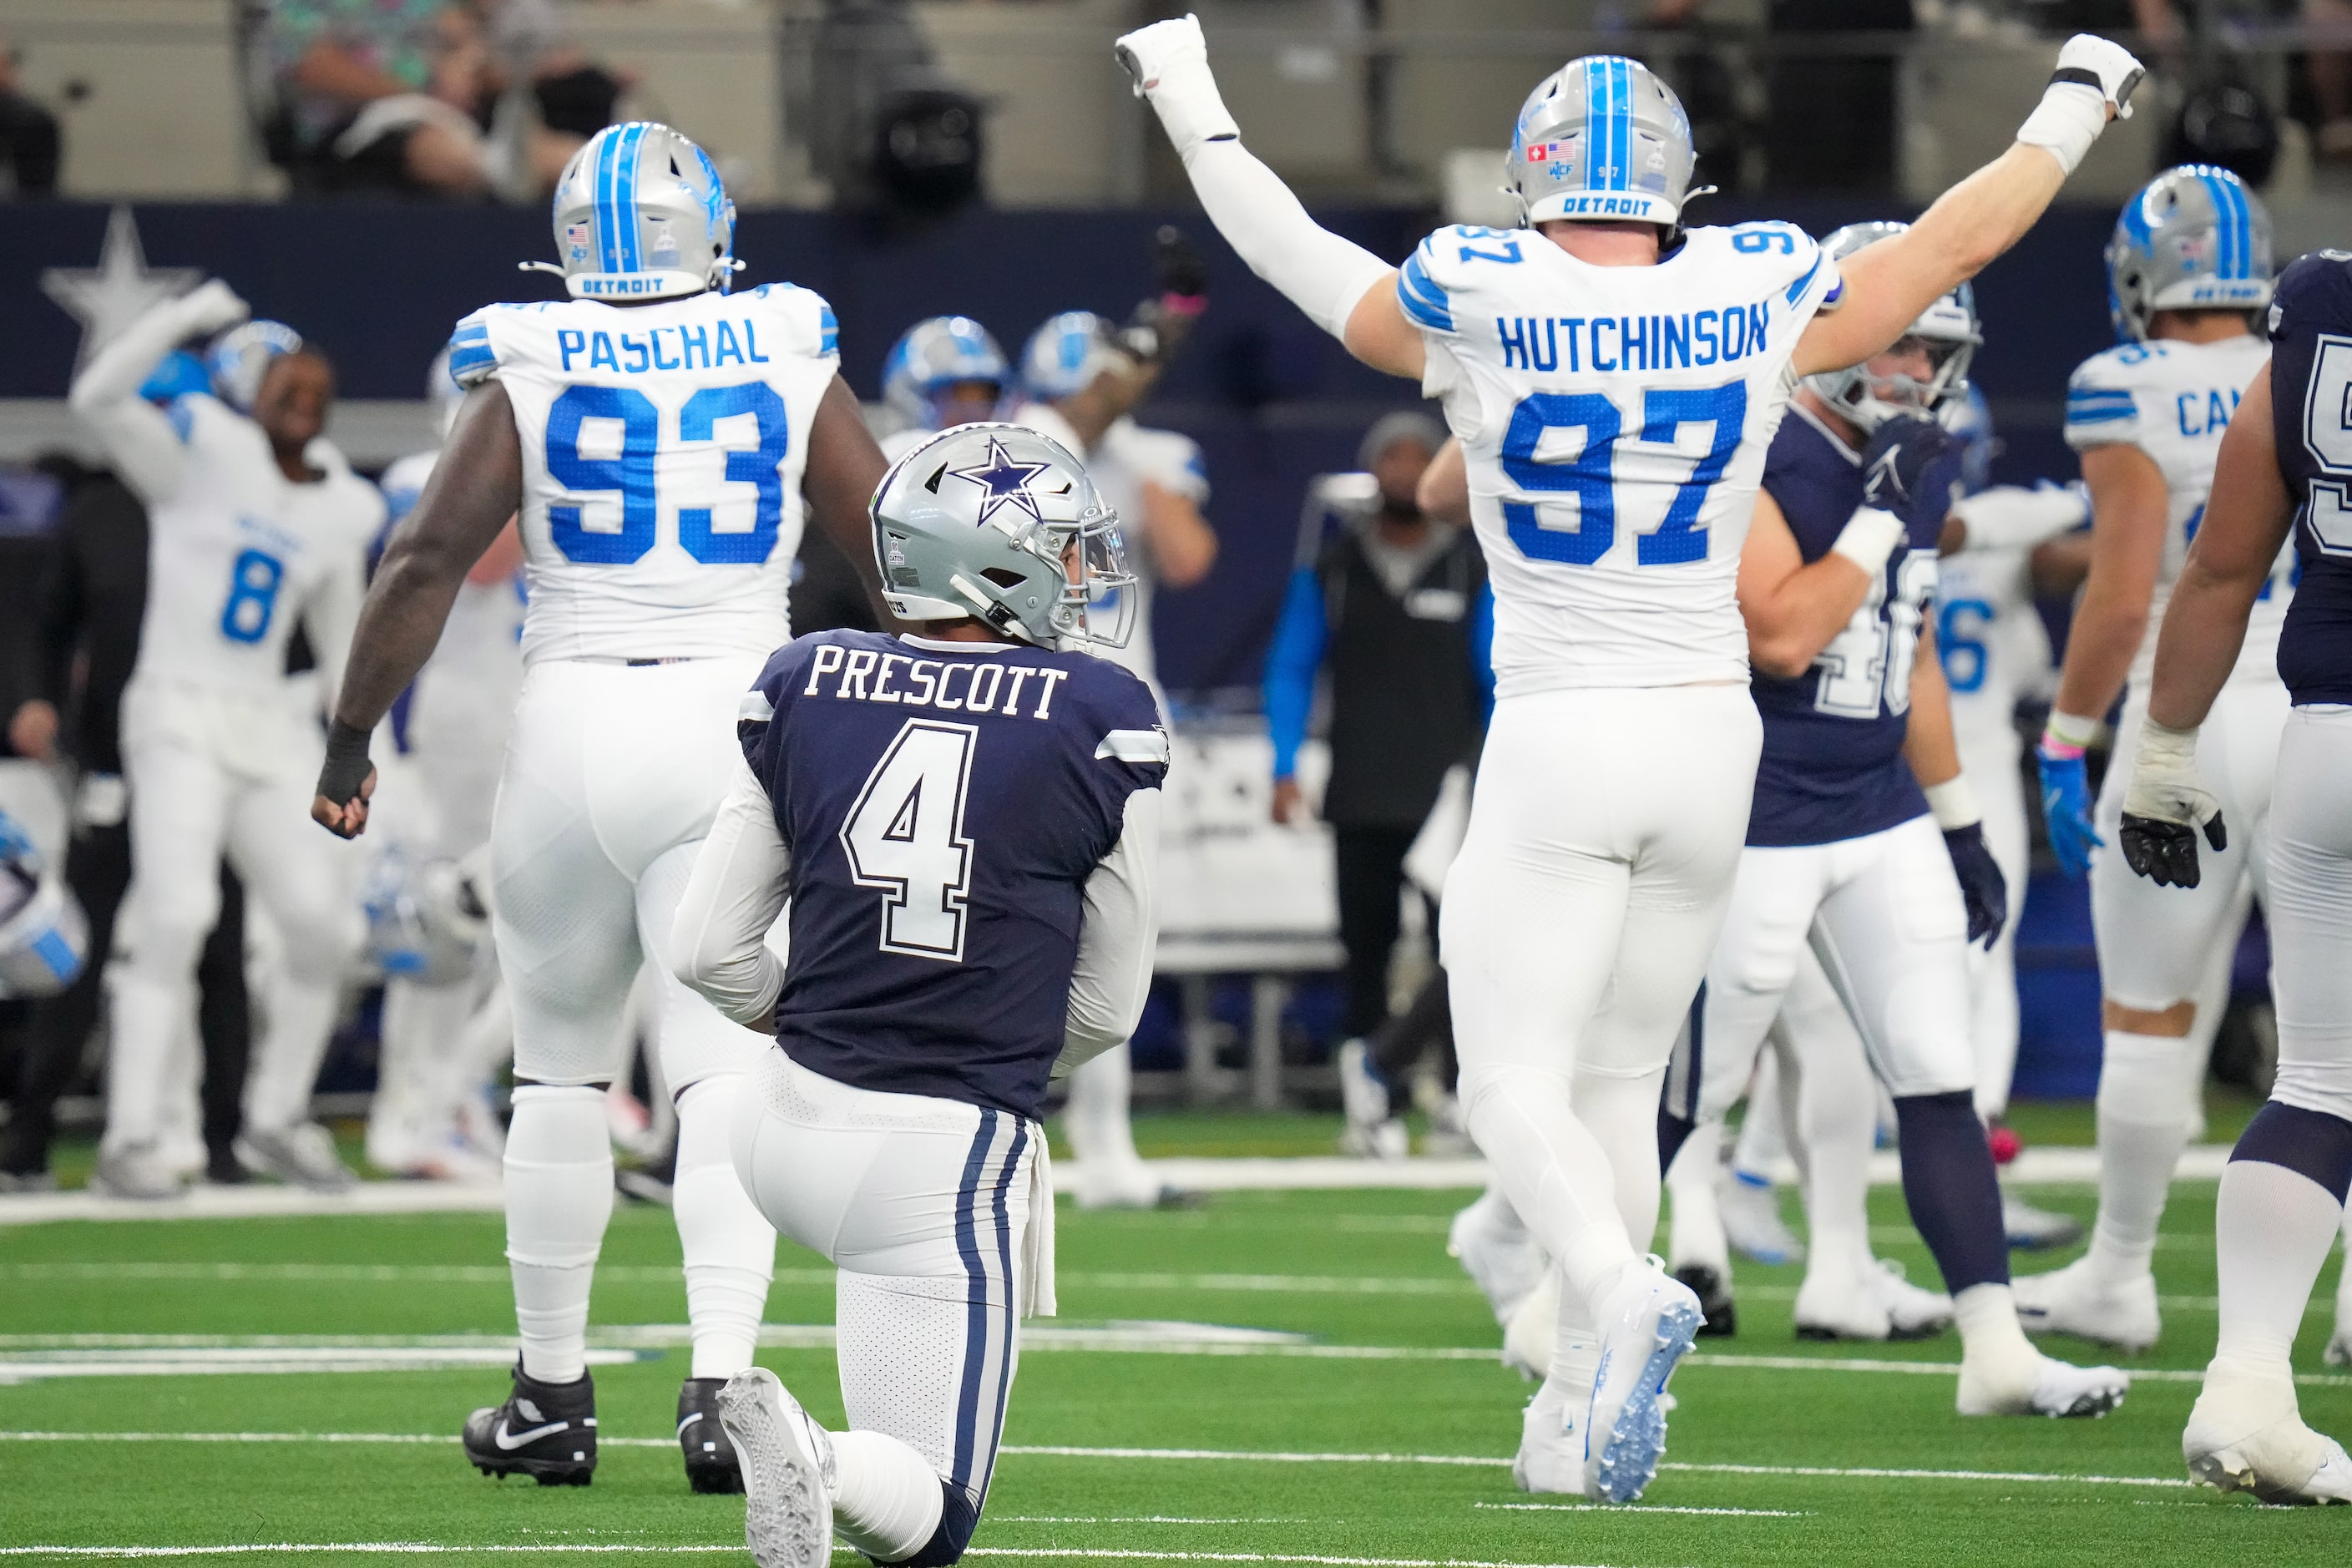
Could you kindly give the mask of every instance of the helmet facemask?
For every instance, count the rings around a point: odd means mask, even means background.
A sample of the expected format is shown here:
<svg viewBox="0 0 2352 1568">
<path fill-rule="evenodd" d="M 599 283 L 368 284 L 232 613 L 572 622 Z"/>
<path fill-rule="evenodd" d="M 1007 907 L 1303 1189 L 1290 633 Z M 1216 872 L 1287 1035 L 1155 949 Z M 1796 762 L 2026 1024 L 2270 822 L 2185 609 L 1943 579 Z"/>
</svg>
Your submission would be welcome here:
<svg viewBox="0 0 2352 1568">
<path fill-rule="evenodd" d="M 991 568 L 981 574 L 1006 596 L 1047 581 L 1056 585 L 1048 617 L 1056 638 L 1066 647 L 1118 648 L 1126 646 L 1136 620 L 1134 589 L 1139 580 L 1129 563 L 1116 512 L 1106 505 L 1092 506 L 1076 522 L 1023 519 L 988 523 L 1008 535 L 1014 548 L 1039 563 L 1036 574 L 1017 582 L 1002 581 L 1013 574 L 1003 568 Z M 1033 642 L 1038 639 L 1016 617 L 1006 619 L 1005 600 L 975 585 L 961 573 L 950 583 L 992 626 Z"/>
</svg>

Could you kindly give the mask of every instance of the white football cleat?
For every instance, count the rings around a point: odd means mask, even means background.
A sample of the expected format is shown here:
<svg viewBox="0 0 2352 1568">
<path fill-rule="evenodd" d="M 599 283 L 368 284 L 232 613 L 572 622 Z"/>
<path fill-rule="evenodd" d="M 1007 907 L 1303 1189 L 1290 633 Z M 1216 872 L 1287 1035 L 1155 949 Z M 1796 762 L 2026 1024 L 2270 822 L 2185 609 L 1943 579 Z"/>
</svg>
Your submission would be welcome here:
<svg viewBox="0 0 2352 1568">
<path fill-rule="evenodd" d="M 1806 1248 L 1782 1219 L 1775 1185 L 1727 1168 L 1718 1183 L 1717 1200 L 1722 1226 L 1731 1247 L 1759 1264 L 1776 1265 L 1803 1259 Z"/>
<path fill-rule="evenodd" d="M 1537 1287 L 1548 1269 L 1541 1251 L 1498 1190 L 1492 1189 L 1456 1215 L 1449 1226 L 1447 1253 L 1458 1260 L 1486 1298 L 1499 1324 L 1507 1325 L 1519 1304 Z"/>
<path fill-rule="evenodd" d="M 2038 1250 L 2067 1247 L 2081 1239 L 2084 1229 L 2083 1223 L 2073 1216 L 2031 1205 L 2004 1188 L 2002 1194 L 2003 1226 L 2008 1246 L 2013 1249 Z"/>
<path fill-rule="evenodd" d="M 1797 1295 L 1792 1312 L 1796 1337 L 1806 1340 L 1885 1342 L 1893 1335 L 1894 1328 L 1887 1295 L 1874 1279 L 1819 1258 L 1808 1271 Z"/>
<path fill-rule="evenodd" d="M 2118 1284 L 2095 1271 L 2087 1257 L 2054 1271 L 2014 1278 L 2011 1285 L 2020 1322 L 2031 1333 L 2063 1332 L 2138 1354 L 2156 1343 L 2162 1329 L 2153 1273 L 2145 1273 Z"/>
<path fill-rule="evenodd" d="M 1584 1491 L 1587 1463 L 1586 1423 L 1591 1405 L 1591 1390 L 1565 1391 L 1558 1381 L 1547 1378 L 1523 1413 L 1522 1442 L 1512 1464 L 1513 1479 L 1519 1490 L 1536 1494 L 1580 1495 Z"/>
<path fill-rule="evenodd" d="M 1951 1327 L 1956 1313 L 1950 1296 L 1909 1283 L 1900 1264 L 1893 1259 L 1878 1259 L 1867 1283 L 1887 1310 L 1890 1340 L 1912 1340 L 1936 1336 Z"/>
<path fill-rule="evenodd" d="M 1559 1270 L 1545 1268 L 1537 1285 L 1523 1296 L 1506 1323 L 1501 1358 L 1504 1364 L 1530 1381 L 1547 1377 L 1557 1341 L 1560 1290 Z"/>
<path fill-rule="evenodd" d="M 1665 1385 L 1680 1359 L 1690 1351 L 1704 1317 L 1700 1302 L 1689 1289 L 1665 1273 L 1662 1260 L 1653 1256 L 1630 1264 L 1597 1308 L 1600 1356 L 1586 1436 L 1585 1496 L 1620 1505 L 1635 1500 L 1654 1478 L 1666 1445 Z"/>
<path fill-rule="evenodd" d="M 2248 1491 L 2265 1503 L 2352 1503 L 2352 1459 L 2336 1441 L 2309 1428 L 2300 1418 L 2292 1384 L 2243 1375 L 2216 1366 L 2210 1369 L 2183 1434 L 2182 1451 L 2190 1473 L 2199 1481 L 2226 1491 Z"/>
<path fill-rule="evenodd" d="M 152 1202 L 180 1197 L 185 1189 L 182 1175 L 155 1143 L 148 1142 L 101 1152 L 89 1180 L 89 1190 L 100 1195 Z"/>
<path fill-rule="evenodd" d="M 1956 1395 L 1956 1410 L 1962 1415 L 2041 1415 L 2050 1417 L 2101 1417 L 2120 1405 L 2129 1390 L 2128 1375 L 2113 1367 L 2078 1367 L 2036 1353 L 2028 1361 L 1991 1356 L 1969 1357 L 1964 1353 Z"/>
<path fill-rule="evenodd" d="M 746 1496 L 746 1539 L 757 1568 L 829 1568 L 832 1552 L 834 1455 L 830 1439 L 766 1368 L 754 1367 L 731 1376 L 718 1396 L 721 1423 L 736 1451 Z"/>
<path fill-rule="evenodd" d="M 1341 1151 L 1355 1157 L 1385 1160 L 1403 1159 L 1409 1152 L 1407 1131 L 1402 1120 L 1393 1114 L 1390 1089 L 1380 1076 L 1365 1041 L 1352 1038 L 1340 1046 L 1336 1059 L 1347 1125 L 1341 1138 Z"/>
</svg>

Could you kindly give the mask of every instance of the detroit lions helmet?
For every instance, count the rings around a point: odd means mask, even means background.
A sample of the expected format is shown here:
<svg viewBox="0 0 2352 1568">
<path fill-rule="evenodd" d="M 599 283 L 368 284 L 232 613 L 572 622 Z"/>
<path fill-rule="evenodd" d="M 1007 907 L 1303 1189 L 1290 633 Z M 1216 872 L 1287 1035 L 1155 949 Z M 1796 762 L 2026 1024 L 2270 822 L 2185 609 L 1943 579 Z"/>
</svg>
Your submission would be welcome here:
<svg viewBox="0 0 2352 1568">
<path fill-rule="evenodd" d="M 2111 319 L 2121 342 L 2145 341 L 2155 312 L 2168 309 L 2261 310 L 2269 305 L 2273 291 L 2271 223 L 2264 206 L 2237 174 L 2216 165 L 2189 164 L 2160 173 L 2125 205 L 2105 252 Z"/>
<path fill-rule="evenodd" d="M 22 826 L 5 812 L 0 812 L 0 1000 L 45 996 L 65 990 L 80 973 L 87 957 L 89 932 L 83 910 L 56 868 L 48 866 Z"/>
<path fill-rule="evenodd" d="M 1693 135 L 1685 111 L 1672 89 L 1641 62 L 1615 56 L 1589 56 L 1571 61 L 1535 88 L 1518 113 L 1507 173 L 1528 226 L 1548 220 L 1644 221 L 1675 227 L 1689 190 L 1695 162 Z"/>
<path fill-rule="evenodd" d="M 983 417 L 996 417 L 1011 384 L 1010 368 L 996 341 L 981 323 L 964 316 L 938 316 L 917 322 L 901 336 L 886 360 L 883 372 L 884 401 L 912 426 L 935 430 L 944 422 L 939 396 L 955 384 L 976 382 L 991 384 L 998 388 L 997 406 Z"/>
<path fill-rule="evenodd" d="M 1136 595 L 1118 591 L 1134 585 L 1116 516 L 1076 458 L 1055 441 L 1020 426 L 992 422 L 964 425 L 932 437 L 900 458 L 882 479 L 871 505 L 875 552 L 889 607 L 901 620 L 979 618 L 999 631 L 1042 647 L 1123 647 L 1131 630 Z"/>
<path fill-rule="evenodd" d="M 367 922 L 367 955 L 383 973 L 430 984 L 448 984 L 469 975 L 490 937 L 488 903 L 476 881 L 480 870 L 470 861 L 415 859 L 395 845 L 387 847 L 371 862 L 361 894 Z"/>
<path fill-rule="evenodd" d="M 1964 282 L 1929 305 L 1896 344 L 1916 340 L 1927 349 L 1934 371 L 1924 384 L 1906 374 L 1874 378 L 1865 363 L 1806 376 L 1802 384 L 1858 428 L 1869 433 L 1895 414 L 1935 414 L 1954 397 L 1965 397 L 1969 390 L 1968 373 L 1975 350 L 1982 342 L 1971 284 Z M 1906 230 L 1907 223 L 1879 221 L 1848 225 L 1832 232 L 1821 246 L 1832 259 L 1843 259 L 1873 243 Z"/>
<path fill-rule="evenodd" d="M 242 413 L 250 413 L 269 364 L 279 356 L 299 352 L 304 344 L 301 336 L 291 327 L 275 321 L 253 320 L 233 328 L 215 339 L 205 357 L 215 395 Z"/>
<path fill-rule="evenodd" d="M 1105 370 L 1112 368 L 1121 354 L 1113 341 L 1109 323 L 1091 311 L 1073 310 L 1057 314 L 1040 326 L 1029 338 L 1022 354 L 1022 378 L 1028 394 L 1044 402 L 1081 393 Z"/>
<path fill-rule="evenodd" d="M 635 121 L 605 127 L 572 156 L 556 185 L 551 212 L 560 264 L 523 263 L 525 268 L 559 272 L 572 298 L 642 300 L 687 296 L 715 288 L 725 293 L 739 265 L 730 256 L 736 211 L 711 161 L 698 144 L 674 129 L 656 122 Z"/>
</svg>

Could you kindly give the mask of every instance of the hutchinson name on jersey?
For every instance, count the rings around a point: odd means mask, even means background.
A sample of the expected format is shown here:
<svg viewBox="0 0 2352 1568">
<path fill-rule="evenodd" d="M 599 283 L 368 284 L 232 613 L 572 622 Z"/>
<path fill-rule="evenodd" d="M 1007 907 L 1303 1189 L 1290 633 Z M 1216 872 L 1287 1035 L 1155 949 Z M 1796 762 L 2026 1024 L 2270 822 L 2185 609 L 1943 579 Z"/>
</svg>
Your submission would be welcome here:
<svg viewBox="0 0 2352 1568">
<path fill-rule="evenodd" d="M 1465 449 L 1473 520 L 1492 572 L 1497 608 L 1494 656 L 1498 697 L 1572 687 L 1654 686 L 1747 678 L 1747 637 L 1734 593 L 1738 564 L 1768 447 L 1794 386 L 1789 363 L 1805 323 L 1842 290 L 1836 264 L 1792 224 L 1695 229 L 1654 267 L 1591 266 L 1536 234 L 1455 226 L 1423 240 L 1398 275 L 1399 300 L 1427 342 L 1424 392 L 1440 398 Z"/>
<path fill-rule="evenodd" d="M 508 394 L 521 438 L 525 494 L 520 515 L 531 589 L 523 642 L 524 658 L 763 656 L 787 638 L 786 590 L 803 517 L 801 487 L 814 411 L 838 367 L 836 320 L 823 298 L 790 284 L 770 284 L 737 296 L 710 292 L 625 307 L 588 300 L 489 306 L 461 321 L 450 343 L 451 374 L 467 388 L 495 375 Z"/>
</svg>

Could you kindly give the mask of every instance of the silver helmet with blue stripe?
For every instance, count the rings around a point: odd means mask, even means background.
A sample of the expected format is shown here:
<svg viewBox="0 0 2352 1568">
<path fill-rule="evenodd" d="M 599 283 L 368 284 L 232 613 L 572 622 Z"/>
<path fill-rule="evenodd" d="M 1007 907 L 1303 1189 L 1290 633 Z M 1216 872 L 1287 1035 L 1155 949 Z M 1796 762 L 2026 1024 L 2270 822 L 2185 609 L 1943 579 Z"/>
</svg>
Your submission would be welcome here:
<svg viewBox="0 0 2352 1568">
<path fill-rule="evenodd" d="M 940 395 L 957 384 L 978 382 L 996 385 L 1000 408 L 1011 381 L 1010 368 L 999 344 L 982 324 L 964 316 L 936 316 L 918 322 L 903 334 L 886 359 L 882 378 L 885 401 L 913 427 L 940 428 Z"/>
<path fill-rule="evenodd" d="M 88 957 L 89 935 L 86 915 L 58 870 L 34 845 L 28 832 L 5 812 L 0 810 L 0 1000 L 45 996 L 62 991 L 78 977 Z"/>
<path fill-rule="evenodd" d="M 1975 349 L 1983 342 L 1971 285 L 1965 281 L 1931 303 L 1892 346 L 1860 364 L 1803 377 L 1803 384 L 1837 413 L 1867 433 L 1898 414 L 1936 415 L 1969 392 L 1968 374 Z M 1906 230 L 1909 225 L 1897 221 L 1873 221 L 1844 226 L 1822 241 L 1822 251 L 1833 260 L 1842 260 L 1874 243 Z M 1922 352 L 1929 372 L 1924 380 L 1906 370 L 1874 374 L 1869 366 L 1887 355 L 1916 363 Z"/>
<path fill-rule="evenodd" d="M 1119 363 L 1120 353 L 1112 339 L 1110 323 L 1092 311 L 1072 310 L 1055 315 L 1034 331 L 1024 345 L 1022 360 L 1022 380 L 1030 395 L 1045 402 L 1074 395 L 1088 387 L 1100 373 Z"/>
<path fill-rule="evenodd" d="M 1537 87 L 1519 111 L 1507 168 L 1527 226 L 1555 219 L 1587 221 L 1646 221 L 1672 227 L 1678 224 L 1693 175 L 1695 154 L 1691 126 L 1676 94 L 1641 62 L 1615 56 L 1591 56 L 1571 61 Z"/>
<path fill-rule="evenodd" d="M 2164 310 L 2261 310 L 2270 304 L 2273 289 L 2271 222 L 2263 205 L 2235 173 L 2215 165 L 2189 164 L 2162 172 L 2125 205 L 2105 252 L 2111 318 L 2120 341 L 2146 341 L 2154 314 Z"/>
<path fill-rule="evenodd" d="M 573 298 L 643 300 L 685 296 L 714 288 L 726 291 L 739 265 L 730 255 L 736 210 L 709 155 L 693 141 L 668 126 L 645 121 L 608 126 L 588 141 L 569 161 L 555 188 L 551 215 L 561 266 L 525 263 L 526 267 L 561 272 Z"/>
<path fill-rule="evenodd" d="M 241 412 L 251 413 L 263 379 L 271 363 L 279 357 L 300 352 L 304 342 L 299 333 L 283 322 L 255 319 L 230 329 L 213 341 L 205 353 L 205 363 L 215 395 Z"/>
</svg>

